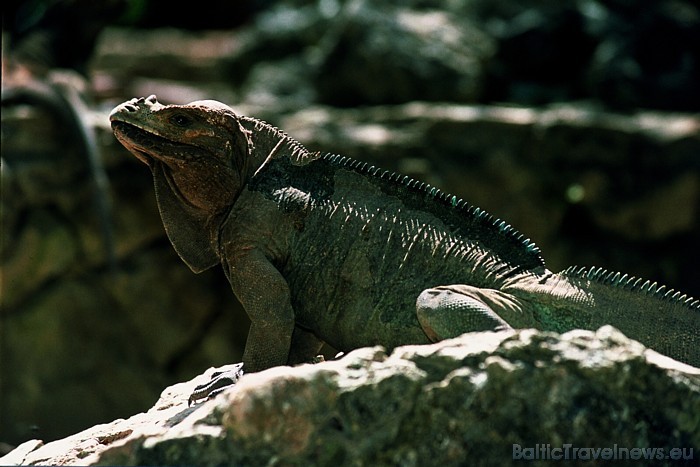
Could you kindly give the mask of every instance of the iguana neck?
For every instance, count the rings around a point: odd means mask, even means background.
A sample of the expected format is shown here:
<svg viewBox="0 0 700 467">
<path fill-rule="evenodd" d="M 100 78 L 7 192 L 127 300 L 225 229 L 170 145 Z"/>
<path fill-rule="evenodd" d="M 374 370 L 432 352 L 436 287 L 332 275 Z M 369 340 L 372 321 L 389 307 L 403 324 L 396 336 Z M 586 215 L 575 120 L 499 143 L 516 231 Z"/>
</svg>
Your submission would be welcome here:
<svg viewBox="0 0 700 467">
<path fill-rule="evenodd" d="M 302 144 L 290 137 L 285 133 L 277 128 L 263 121 L 248 117 L 239 117 L 239 121 L 242 127 L 250 132 L 250 138 L 254 148 L 250 153 L 251 159 L 248 172 L 248 180 L 269 160 L 282 157 L 289 157 L 293 164 L 302 164 L 307 160 L 313 159 L 312 155 Z"/>
</svg>

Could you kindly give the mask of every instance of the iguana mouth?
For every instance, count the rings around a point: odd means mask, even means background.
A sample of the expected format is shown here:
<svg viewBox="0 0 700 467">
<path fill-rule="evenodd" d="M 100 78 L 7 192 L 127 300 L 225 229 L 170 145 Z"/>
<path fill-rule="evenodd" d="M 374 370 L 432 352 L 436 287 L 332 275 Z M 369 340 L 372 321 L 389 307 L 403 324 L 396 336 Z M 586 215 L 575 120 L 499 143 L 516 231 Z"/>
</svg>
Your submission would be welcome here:
<svg viewBox="0 0 700 467">
<path fill-rule="evenodd" d="M 174 179 L 172 172 L 174 166 L 179 167 L 186 163 L 191 154 L 192 150 L 202 151 L 195 146 L 184 143 L 175 142 L 125 122 L 119 121 L 112 121 L 112 129 L 117 139 L 136 157 L 147 165 L 156 177 L 162 176 L 172 191 L 179 200 L 192 208 L 196 208 L 182 193 Z"/>
<path fill-rule="evenodd" d="M 174 141 L 145 130 L 134 125 L 121 121 L 113 121 L 111 125 L 116 138 L 131 152 L 140 160 L 150 166 L 153 160 L 159 160 L 169 165 L 172 164 L 181 165 L 191 158 L 193 150 L 202 151 L 201 149 L 193 145 Z"/>
</svg>

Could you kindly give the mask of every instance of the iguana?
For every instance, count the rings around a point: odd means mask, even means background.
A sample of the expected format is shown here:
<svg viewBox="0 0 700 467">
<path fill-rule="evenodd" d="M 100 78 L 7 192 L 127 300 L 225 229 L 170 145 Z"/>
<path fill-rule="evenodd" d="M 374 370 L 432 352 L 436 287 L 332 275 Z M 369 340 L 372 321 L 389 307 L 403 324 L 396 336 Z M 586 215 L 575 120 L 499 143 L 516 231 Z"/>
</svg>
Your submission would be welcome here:
<svg viewBox="0 0 700 467">
<path fill-rule="evenodd" d="M 235 114 L 231 108 L 217 101 L 199 101 L 184 105 L 163 105 L 154 96 L 129 100 L 115 108 L 109 117 L 116 138 L 153 172 L 157 201 L 167 235 L 181 258 L 196 274 L 220 263 L 233 291 L 252 320 L 242 362 L 247 372 L 306 361 L 316 355 L 324 342 L 341 351 L 379 344 L 390 349 L 400 345 L 430 343 L 466 332 L 528 327 L 562 332 L 576 328 L 595 329 L 607 323 L 663 354 L 695 366 L 700 366 L 700 301 L 648 281 L 596 268 L 571 267 L 557 274 L 548 270 L 537 246 L 513 228 L 484 211 L 425 183 L 341 156 L 311 152 L 283 132 L 263 121 Z M 235 382 L 236 376 L 224 375 L 195 390 L 192 400 L 206 397 Z"/>
</svg>

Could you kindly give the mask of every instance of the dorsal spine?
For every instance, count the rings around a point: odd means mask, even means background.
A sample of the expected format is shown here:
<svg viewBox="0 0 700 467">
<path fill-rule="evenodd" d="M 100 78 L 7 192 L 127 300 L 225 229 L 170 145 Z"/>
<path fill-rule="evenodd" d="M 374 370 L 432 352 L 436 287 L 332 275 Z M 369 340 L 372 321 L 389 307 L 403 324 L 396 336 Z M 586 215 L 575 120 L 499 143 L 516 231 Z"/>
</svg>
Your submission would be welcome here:
<svg viewBox="0 0 700 467">
<path fill-rule="evenodd" d="M 403 187 L 419 199 L 424 200 L 424 208 L 429 211 L 432 205 L 451 211 L 454 216 L 461 217 L 461 222 L 465 227 L 479 229 L 482 238 L 478 239 L 485 243 L 489 243 L 497 237 L 508 245 L 504 259 L 508 261 L 519 270 L 533 269 L 546 266 L 540 250 L 531 240 L 504 221 L 497 218 L 485 211 L 431 185 L 398 173 L 385 170 L 361 161 L 333 154 L 327 154 L 321 158 L 338 167 L 352 171 L 366 177 L 374 178 L 379 182 L 388 186 Z"/>
<path fill-rule="evenodd" d="M 658 283 L 613 271 L 609 271 L 599 267 L 586 267 L 572 266 L 561 272 L 561 275 L 571 278 L 586 280 L 615 287 L 637 292 L 669 302 L 682 305 L 691 309 L 700 310 L 700 300 L 689 296 L 673 289 L 669 289 L 665 286 Z"/>
<path fill-rule="evenodd" d="M 421 201 L 423 210 L 436 212 L 440 210 L 446 210 L 458 229 L 466 230 L 467 235 L 473 240 L 480 242 L 496 253 L 502 255 L 502 259 L 512 266 L 512 273 L 545 267 L 545 263 L 539 248 L 533 242 L 507 223 L 457 197 L 430 185 L 402 174 L 382 169 L 365 162 L 334 154 L 325 154 L 311 153 L 301 144 L 277 128 L 263 121 L 247 117 L 240 117 L 254 124 L 255 131 L 265 131 L 275 140 L 284 139 L 292 153 L 281 153 L 278 157 L 288 157 L 293 164 L 298 164 L 305 160 L 319 159 L 331 164 L 337 168 L 348 170 L 377 181 L 381 185 L 390 189 L 402 189 L 409 192 L 412 197 Z"/>
</svg>

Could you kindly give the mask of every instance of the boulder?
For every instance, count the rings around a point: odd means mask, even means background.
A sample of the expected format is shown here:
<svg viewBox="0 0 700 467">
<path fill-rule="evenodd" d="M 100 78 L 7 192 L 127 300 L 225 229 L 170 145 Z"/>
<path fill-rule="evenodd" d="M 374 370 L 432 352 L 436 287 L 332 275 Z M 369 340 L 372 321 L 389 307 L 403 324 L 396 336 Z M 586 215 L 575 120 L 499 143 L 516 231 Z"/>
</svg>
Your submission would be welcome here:
<svg viewBox="0 0 700 467">
<path fill-rule="evenodd" d="M 364 1 L 354 1 L 341 11 L 318 46 L 318 66 L 315 71 L 314 80 L 320 103 L 347 107 L 348 106 L 403 103 L 416 100 L 437 101 L 474 102 L 481 96 L 485 78 L 484 67 L 494 53 L 495 46 L 492 39 L 468 19 L 443 9 L 422 9 L 395 7 Z"/>
<path fill-rule="evenodd" d="M 610 109 L 630 111 L 641 108 L 694 112 L 700 108 L 700 95 L 695 88 L 700 76 L 700 8 L 691 0 L 649 0 L 639 3 L 626 0 L 584 0 L 573 2 L 542 0 L 406 0 L 396 1 L 281 0 L 261 3 L 240 28 L 203 31 L 193 15 L 190 30 L 110 28 L 98 39 L 92 70 L 104 87 L 129 98 L 150 79 L 157 78 L 177 101 L 191 100 L 206 87 L 210 92 L 233 97 L 240 102 L 259 103 L 287 110 L 315 104 L 348 106 L 402 103 L 419 100 L 496 104 L 504 101 L 528 106 L 583 100 L 594 101 Z"/>
<path fill-rule="evenodd" d="M 573 331 L 561 335 L 530 330 L 472 333 L 431 345 L 398 347 L 390 354 L 380 347 L 358 349 L 335 361 L 291 367 L 281 367 L 243 376 L 237 385 L 211 400 L 188 408 L 187 399 L 195 385 L 209 380 L 214 368 L 190 381 L 167 388 L 150 411 L 98 426 L 45 445 L 33 439 L 1 459 L 0 464 L 167 465 L 460 465 L 486 459 L 495 466 L 509 464 L 518 459 L 634 459 L 641 465 L 670 465 L 677 460 L 690 462 L 700 446 L 700 370 L 674 361 L 630 340 L 608 325 L 596 331 Z"/>
</svg>

